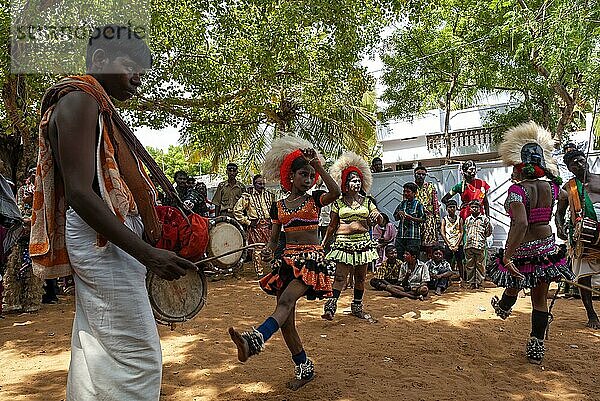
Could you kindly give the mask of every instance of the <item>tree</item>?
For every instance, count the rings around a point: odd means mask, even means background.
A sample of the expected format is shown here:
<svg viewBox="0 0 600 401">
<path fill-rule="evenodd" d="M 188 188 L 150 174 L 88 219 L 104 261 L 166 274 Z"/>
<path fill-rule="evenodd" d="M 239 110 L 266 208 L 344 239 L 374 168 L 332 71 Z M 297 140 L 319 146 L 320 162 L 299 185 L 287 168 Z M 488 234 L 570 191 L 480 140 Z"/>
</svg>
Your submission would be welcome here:
<svg viewBox="0 0 600 401">
<path fill-rule="evenodd" d="M 334 3 L 321 0 L 304 0 L 292 2 L 269 2 L 254 0 L 231 2 L 208 0 L 203 2 L 172 0 L 151 0 L 151 20 L 149 42 L 155 56 L 153 69 L 146 75 L 140 96 L 132 102 L 118 105 L 131 125 L 159 128 L 171 125 L 181 126 L 183 142 L 213 160 L 213 169 L 224 159 L 245 158 L 251 162 L 248 168 L 256 167 L 262 152 L 273 136 L 295 133 L 308 138 L 324 148 L 342 144 L 361 153 L 367 153 L 374 140 L 374 114 L 363 103 L 364 95 L 373 89 L 374 81 L 359 64 L 363 55 L 378 41 L 380 29 L 386 22 L 387 5 L 377 0 L 345 0 Z M 3 88 L 4 103 L 0 107 L 0 123 L 4 129 L 0 136 L 0 151 L 7 171 L 14 177 L 23 176 L 30 161 L 35 161 L 39 102 L 43 93 L 58 77 L 54 75 L 15 75 L 10 73 L 9 51 L 0 54 L 0 83 Z M 0 42 L 9 50 L 9 8 L 7 0 L 2 0 Z M 44 2 L 49 7 L 60 7 L 60 2 Z"/>
<path fill-rule="evenodd" d="M 190 176 L 195 176 L 208 173 L 207 168 L 211 163 L 207 160 L 198 159 L 194 152 L 189 150 L 182 146 L 170 145 L 166 153 L 161 149 L 150 147 L 146 147 L 147 150 L 157 163 L 160 168 L 162 169 L 166 176 L 173 180 L 175 172 L 180 171 L 184 171 Z"/>
<path fill-rule="evenodd" d="M 383 100 L 389 104 L 384 114 L 388 118 L 410 118 L 433 108 L 440 108 L 445 111 L 444 131 L 446 138 L 446 158 L 450 160 L 451 146 L 449 130 L 450 111 L 454 102 L 470 103 L 480 89 L 492 87 L 490 80 L 493 76 L 493 62 L 489 55 L 497 44 L 493 36 L 498 21 L 484 1 L 469 0 L 460 2 L 448 1 L 435 2 L 421 1 L 408 3 L 403 10 L 402 26 L 397 29 L 387 41 L 382 57 L 385 68 L 382 81 L 388 86 L 383 95 Z"/>
<path fill-rule="evenodd" d="M 405 23 L 391 36 L 383 55 L 385 67 L 384 80 L 388 87 L 383 98 L 390 103 L 386 116 L 405 118 L 439 106 L 445 107 L 447 117 L 453 100 L 462 106 L 472 104 L 477 98 L 477 94 L 493 91 L 509 92 L 521 102 L 520 106 L 503 115 L 494 116 L 491 125 L 512 125 L 532 119 L 557 132 L 557 139 L 561 139 L 566 129 L 571 129 L 574 109 L 589 110 L 589 101 L 597 96 L 593 88 L 597 87 L 598 77 L 594 72 L 598 64 L 598 14 L 600 9 L 596 1 L 552 1 L 536 2 L 528 5 L 518 0 L 484 2 L 475 0 L 456 2 L 444 0 L 432 4 L 428 2 L 411 2 L 402 10 Z"/>
</svg>

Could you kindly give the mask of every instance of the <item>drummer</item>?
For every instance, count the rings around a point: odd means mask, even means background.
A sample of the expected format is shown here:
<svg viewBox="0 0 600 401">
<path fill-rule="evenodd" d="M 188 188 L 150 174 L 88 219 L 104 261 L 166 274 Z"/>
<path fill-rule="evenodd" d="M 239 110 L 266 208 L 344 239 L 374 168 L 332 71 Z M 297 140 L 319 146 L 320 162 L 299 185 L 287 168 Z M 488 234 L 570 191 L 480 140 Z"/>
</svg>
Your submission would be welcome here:
<svg viewBox="0 0 600 401">
<path fill-rule="evenodd" d="M 40 146 L 34 193 L 30 249 L 34 270 L 41 278 L 52 278 L 74 274 L 76 302 L 71 344 L 71 358 L 67 382 L 66 400 L 83 401 L 158 400 L 160 396 L 162 361 L 160 341 L 145 285 L 147 268 L 164 279 L 176 279 L 184 275 L 187 269 L 196 269 L 195 265 L 172 252 L 156 248 L 142 240 L 142 236 L 156 242 L 160 232 L 150 180 L 139 166 L 124 138 L 127 133 L 120 130 L 116 111 L 110 97 L 124 102 L 135 95 L 145 71 L 151 67 L 152 54 L 144 41 L 126 26 L 109 25 L 97 28 L 88 43 L 86 62 L 87 74 L 60 81 L 47 91 L 42 103 L 39 137 Z"/>
<path fill-rule="evenodd" d="M 324 259 L 323 247 L 319 244 L 318 229 L 318 220 L 320 209 L 324 206 L 330 204 L 340 196 L 340 188 L 322 166 L 322 159 L 308 142 L 296 137 L 287 136 L 274 141 L 271 149 L 266 155 L 263 169 L 267 179 L 279 179 L 283 188 L 291 192 L 288 196 L 274 203 L 270 213 L 273 224 L 270 241 L 263 251 L 263 260 L 271 260 L 278 243 L 281 227 L 286 233 L 286 246 L 282 258 L 272 262 L 273 271 L 260 280 L 261 288 L 269 294 L 277 296 L 277 304 L 274 313 L 255 329 L 241 333 L 230 327 L 229 333 L 237 348 L 238 359 L 242 362 L 262 351 L 267 340 L 280 329 L 295 365 L 294 378 L 287 387 L 295 391 L 314 378 L 314 366 L 312 360 L 308 359 L 296 328 L 295 319 L 296 301 L 304 295 L 309 299 L 321 298 L 332 295 L 332 287 L 334 276 L 334 264 Z M 321 175 L 329 192 L 315 191 L 310 195 L 306 193 Z"/>
<path fill-rule="evenodd" d="M 261 243 L 268 243 L 271 232 L 270 208 L 274 198 L 274 194 L 265 189 L 265 181 L 262 175 L 258 174 L 253 177 L 253 191 L 243 193 L 241 197 L 237 202 L 234 208 L 234 218 L 247 229 L 248 244 Z M 262 276 L 262 266 L 258 258 L 258 253 L 251 250 L 254 268 L 258 277 Z"/>
<path fill-rule="evenodd" d="M 600 217 L 600 174 L 590 173 L 586 155 L 582 152 L 573 148 L 564 155 L 564 162 L 567 167 L 575 176 L 564 185 L 560 195 L 555 219 L 559 238 L 570 241 L 571 264 L 578 283 L 590 288 L 592 287 L 592 276 L 600 274 L 600 255 L 590 258 L 574 258 L 574 250 L 577 245 L 573 240 L 574 223 L 581 211 L 585 217 L 591 218 L 597 222 Z M 600 322 L 597 314 L 593 307 L 591 291 L 580 286 L 580 295 L 588 317 L 587 327 L 597 330 L 600 329 Z M 564 221 L 567 207 L 571 210 L 568 222 Z M 583 197 L 583 206 L 580 201 Z M 580 196 L 585 192 L 584 197 Z"/>
</svg>

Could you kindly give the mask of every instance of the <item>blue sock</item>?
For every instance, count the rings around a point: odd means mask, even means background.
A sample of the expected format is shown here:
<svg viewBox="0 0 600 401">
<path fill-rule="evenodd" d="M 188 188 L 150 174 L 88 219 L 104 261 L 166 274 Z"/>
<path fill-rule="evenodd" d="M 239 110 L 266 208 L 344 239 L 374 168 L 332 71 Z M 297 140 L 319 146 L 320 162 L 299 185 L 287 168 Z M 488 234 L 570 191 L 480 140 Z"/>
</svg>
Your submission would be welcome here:
<svg viewBox="0 0 600 401">
<path fill-rule="evenodd" d="M 269 317 L 256 329 L 263 335 L 263 339 L 265 343 L 279 328 L 279 325 L 276 320 L 272 317 Z"/>
<path fill-rule="evenodd" d="M 301 352 L 297 354 L 292 356 L 292 359 L 296 366 L 306 362 L 307 361 L 307 357 L 304 349 L 303 348 Z"/>
</svg>

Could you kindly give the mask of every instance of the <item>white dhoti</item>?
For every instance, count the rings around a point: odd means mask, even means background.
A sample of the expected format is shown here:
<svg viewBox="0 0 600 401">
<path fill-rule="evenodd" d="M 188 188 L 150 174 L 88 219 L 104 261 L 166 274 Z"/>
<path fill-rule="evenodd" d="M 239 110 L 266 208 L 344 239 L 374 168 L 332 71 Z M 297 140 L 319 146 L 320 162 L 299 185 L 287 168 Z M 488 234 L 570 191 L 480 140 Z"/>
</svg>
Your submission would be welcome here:
<svg viewBox="0 0 600 401">
<path fill-rule="evenodd" d="M 66 246 L 74 273 L 76 304 L 76 310 L 72 333 L 71 356 L 67 387 L 67 401 L 159 401 L 162 369 L 162 360 L 159 336 L 148 298 L 145 282 L 146 268 L 135 259 L 110 242 L 104 247 L 96 246 L 97 234 L 70 208 L 67 212 L 66 231 Z M 141 236 L 143 229 L 141 218 L 129 216 L 125 222 L 128 227 Z"/>
<path fill-rule="evenodd" d="M 596 287 L 600 286 L 600 259 L 580 259 L 572 259 L 572 266 L 573 272 L 577 279 L 589 276 L 593 277 L 592 278 L 592 286 Z"/>
</svg>

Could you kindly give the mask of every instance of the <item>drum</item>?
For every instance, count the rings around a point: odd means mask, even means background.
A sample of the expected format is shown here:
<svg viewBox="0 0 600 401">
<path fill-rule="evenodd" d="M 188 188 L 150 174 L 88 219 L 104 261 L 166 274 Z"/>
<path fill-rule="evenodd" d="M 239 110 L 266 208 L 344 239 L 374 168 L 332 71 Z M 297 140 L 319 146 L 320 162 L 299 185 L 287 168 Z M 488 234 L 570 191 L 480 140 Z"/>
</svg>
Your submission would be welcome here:
<svg viewBox="0 0 600 401">
<path fill-rule="evenodd" d="M 600 258 L 600 240 L 599 225 L 597 221 L 587 217 L 583 217 L 575 227 L 574 239 L 576 240 L 577 245 L 575 249 L 575 256 L 578 258 L 582 257 L 585 258 Z"/>
<path fill-rule="evenodd" d="M 220 216 L 209 221 L 209 241 L 207 247 L 207 256 L 210 257 L 218 256 L 227 252 L 247 246 L 247 242 L 246 235 L 242 227 L 236 220 L 226 216 Z M 221 274 L 225 274 L 234 272 L 242 266 L 247 254 L 248 250 L 244 249 L 232 254 L 205 263 L 205 270 L 208 272 L 213 272 Z"/>
<path fill-rule="evenodd" d="M 151 306 L 156 320 L 160 323 L 173 326 L 176 322 L 184 322 L 191 319 L 202 309 L 205 304 L 207 296 L 207 281 L 203 272 L 199 270 L 188 270 L 186 275 L 176 280 L 170 281 L 162 279 L 152 272 L 148 271 L 146 279 L 146 285 Z"/>
</svg>

